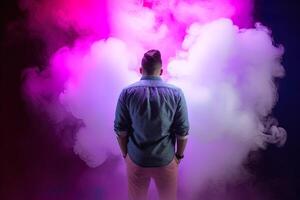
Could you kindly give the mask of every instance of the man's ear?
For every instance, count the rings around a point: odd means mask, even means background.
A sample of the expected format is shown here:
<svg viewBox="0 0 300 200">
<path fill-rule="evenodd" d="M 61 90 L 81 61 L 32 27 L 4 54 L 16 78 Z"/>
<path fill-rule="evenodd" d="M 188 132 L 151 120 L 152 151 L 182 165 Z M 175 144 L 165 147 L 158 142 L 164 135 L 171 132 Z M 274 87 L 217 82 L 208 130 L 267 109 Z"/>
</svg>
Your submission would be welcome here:
<svg viewBox="0 0 300 200">
<path fill-rule="evenodd" d="M 142 73 L 143 75 L 143 68 L 141 66 L 139 70 L 141 75 Z"/>
<path fill-rule="evenodd" d="M 163 69 L 161 67 L 160 74 L 161 76 L 163 73 Z"/>
</svg>

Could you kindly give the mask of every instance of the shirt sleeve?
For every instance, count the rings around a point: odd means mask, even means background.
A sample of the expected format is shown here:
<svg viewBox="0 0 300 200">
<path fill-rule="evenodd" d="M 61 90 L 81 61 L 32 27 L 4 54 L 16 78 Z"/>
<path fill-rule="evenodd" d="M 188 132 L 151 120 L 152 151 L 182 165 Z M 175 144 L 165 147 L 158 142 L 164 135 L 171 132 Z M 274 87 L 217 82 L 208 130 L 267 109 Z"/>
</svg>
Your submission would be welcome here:
<svg viewBox="0 0 300 200">
<path fill-rule="evenodd" d="M 130 132 L 131 128 L 131 120 L 128 108 L 126 104 L 126 90 L 122 90 L 121 95 L 120 93 L 115 112 L 114 129 L 114 130 L 116 134 L 127 133 L 127 134 Z"/>
<path fill-rule="evenodd" d="M 181 89 L 180 88 L 179 93 L 178 102 L 177 107 L 174 118 L 173 122 L 172 127 L 173 132 L 175 133 L 177 138 L 182 138 L 182 139 L 186 138 L 189 133 L 189 127 L 190 129 L 189 123 L 187 106 L 185 98 L 183 93 Z"/>
</svg>

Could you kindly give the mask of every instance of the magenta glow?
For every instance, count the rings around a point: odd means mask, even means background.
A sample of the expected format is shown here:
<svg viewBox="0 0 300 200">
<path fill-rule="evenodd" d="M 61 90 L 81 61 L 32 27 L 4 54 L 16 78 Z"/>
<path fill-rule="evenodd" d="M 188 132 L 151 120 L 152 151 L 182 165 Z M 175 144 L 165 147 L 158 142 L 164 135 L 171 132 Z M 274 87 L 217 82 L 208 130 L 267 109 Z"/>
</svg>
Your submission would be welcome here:
<svg viewBox="0 0 300 200">
<path fill-rule="evenodd" d="M 187 99 L 191 123 L 190 142 L 187 151 L 186 160 L 180 167 L 181 184 L 180 185 L 181 199 L 194 199 L 196 194 L 205 189 L 208 183 L 236 179 L 244 172 L 241 166 L 249 151 L 266 147 L 268 143 L 275 143 L 279 146 L 283 145 L 286 139 L 286 133 L 274 120 L 269 117 L 277 100 L 277 89 L 273 81 L 284 76 L 284 69 L 279 62 L 284 52 L 283 47 L 274 46 L 270 31 L 262 25 L 253 23 L 252 14 L 253 5 L 251 0 L 240 1 L 236 0 L 169 0 L 165 1 L 151 0 L 130 0 L 126 1 L 116 0 L 74 0 L 64 0 L 44 1 L 22 0 L 21 7 L 29 12 L 28 27 L 34 33 L 44 38 L 50 53 L 49 64 L 43 72 L 30 67 L 25 71 L 24 94 L 27 100 L 34 105 L 37 110 L 44 110 L 55 122 L 66 123 L 70 114 L 85 124 L 76 132 L 73 150 L 89 167 L 104 170 L 106 174 L 88 172 L 82 179 L 91 179 L 99 184 L 101 178 L 106 177 L 109 170 L 108 164 L 117 171 L 111 172 L 115 178 L 111 180 L 111 185 L 123 184 L 125 179 L 123 162 L 108 163 L 111 156 L 120 156 L 112 126 L 117 96 L 123 87 L 139 79 L 138 69 L 141 57 L 145 51 L 151 48 L 160 49 L 163 55 L 164 79 L 183 88 Z M 59 31 L 74 32 L 76 36 L 72 44 L 68 43 L 68 38 L 60 38 Z M 104 184 L 106 199 L 114 199 L 116 194 Z M 264 132 L 270 132 L 267 138 Z M 99 176 L 99 182 L 93 178 Z"/>
</svg>

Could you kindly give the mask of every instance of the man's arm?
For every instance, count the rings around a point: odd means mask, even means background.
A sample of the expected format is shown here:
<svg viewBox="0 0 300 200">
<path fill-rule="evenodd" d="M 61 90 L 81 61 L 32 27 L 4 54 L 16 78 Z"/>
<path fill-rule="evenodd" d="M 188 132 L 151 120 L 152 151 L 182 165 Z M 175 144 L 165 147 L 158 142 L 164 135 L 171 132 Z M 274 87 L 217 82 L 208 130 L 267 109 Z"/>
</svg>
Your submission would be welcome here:
<svg viewBox="0 0 300 200">
<path fill-rule="evenodd" d="M 128 138 L 131 128 L 131 120 L 130 115 L 128 109 L 126 105 L 126 92 L 127 91 L 123 90 L 120 95 L 118 101 L 116 108 L 114 124 L 114 130 L 117 136 L 117 138 L 123 157 L 125 158 L 127 154 L 127 148 Z"/>
<path fill-rule="evenodd" d="M 174 131 L 176 135 L 177 143 L 176 156 L 178 160 L 182 159 L 184 155 L 185 148 L 187 144 L 189 131 L 189 124 L 187 106 L 186 101 L 183 93 L 181 89 L 180 91 L 179 100 L 178 99 L 178 104 L 175 115 L 173 125 L 173 131 Z"/>
<path fill-rule="evenodd" d="M 125 158 L 127 154 L 127 149 L 128 137 L 128 133 L 123 131 L 124 132 L 118 132 L 117 134 L 117 138 L 119 145 L 120 148 L 123 156 Z"/>
<path fill-rule="evenodd" d="M 177 137 L 177 145 L 176 156 L 180 157 L 179 158 L 184 156 L 184 151 L 188 140 L 187 137 L 181 138 L 182 137 Z"/>
</svg>

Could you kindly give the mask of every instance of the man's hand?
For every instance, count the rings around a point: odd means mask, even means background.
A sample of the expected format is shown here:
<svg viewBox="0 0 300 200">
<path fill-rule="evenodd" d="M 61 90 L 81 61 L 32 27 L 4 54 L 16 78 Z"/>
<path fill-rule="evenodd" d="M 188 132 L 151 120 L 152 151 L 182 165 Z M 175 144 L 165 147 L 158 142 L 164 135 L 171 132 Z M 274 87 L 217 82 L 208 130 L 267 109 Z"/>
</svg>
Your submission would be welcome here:
<svg viewBox="0 0 300 200">
<path fill-rule="evenodd" d="M 184 156 L 180 154 L 179 155 L 177 151 L 175 154 L 175 160 L 177 163 L 178 165 L 180 163 Z"/>
<path fill-rule="evenodd" d="M 181 161 L 180 159 L 177 159 L 176 155 L 175 158 L 174 158 L 176 163 L 178 164 L 176 165 L 179 165 Z"/>
</svg>

